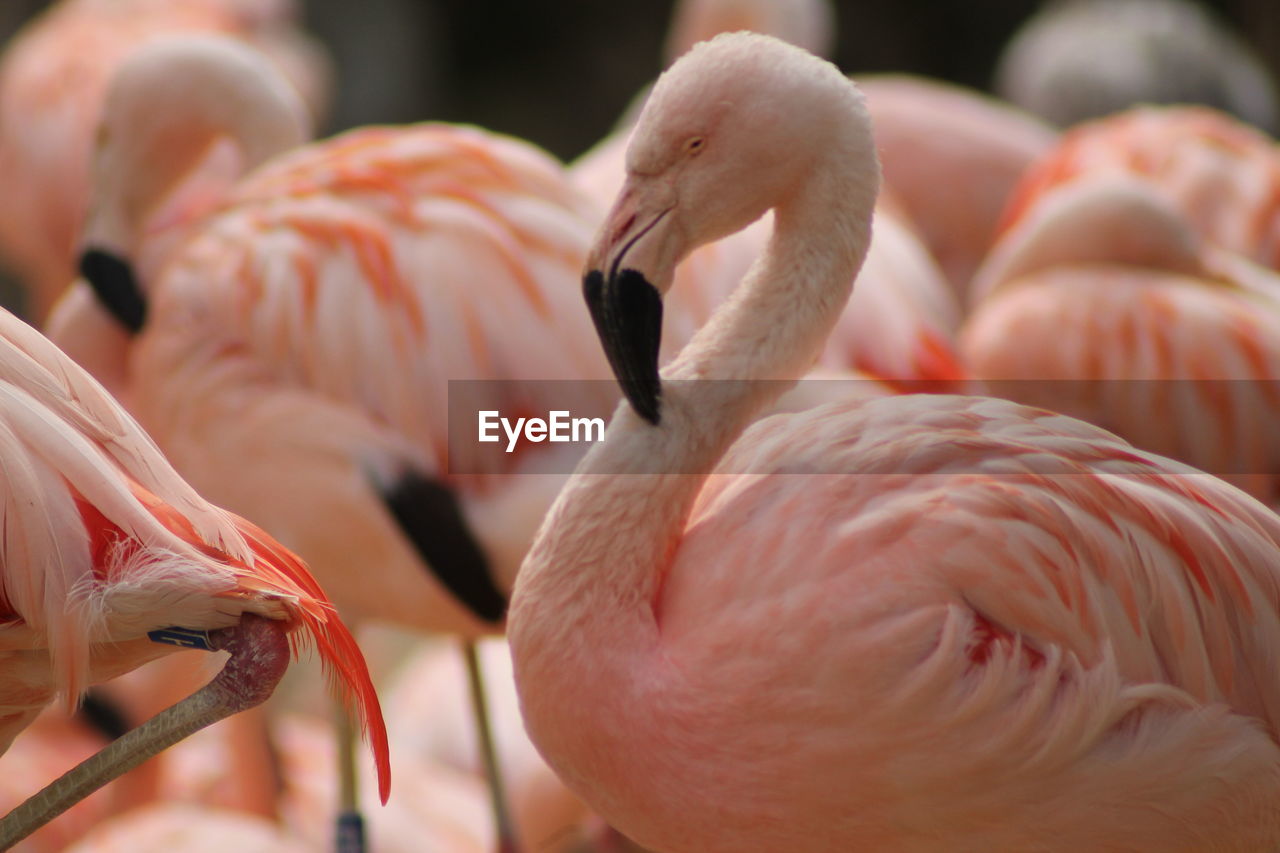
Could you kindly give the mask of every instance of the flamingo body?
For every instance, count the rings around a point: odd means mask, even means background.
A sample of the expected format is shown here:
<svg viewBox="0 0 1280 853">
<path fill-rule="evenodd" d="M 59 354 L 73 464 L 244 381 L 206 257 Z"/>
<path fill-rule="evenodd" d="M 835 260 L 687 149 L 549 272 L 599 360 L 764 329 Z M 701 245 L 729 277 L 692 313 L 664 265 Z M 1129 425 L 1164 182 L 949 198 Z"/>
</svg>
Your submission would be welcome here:
<svg viewBox="0 0 1280 853">
<path fill-rule="evenodd" d="M 508 585 L 538 518 L 561 476 L 514 478 L 534 499 L 504 501 L 500 477 L 531 460 L 522 454 L 483 454 L 485 447 L 466 442 L 449 458 L 449 380 L 592 378 L 605 375 L 572 290 L 553 283 L 580 262 L 590 231 L 583 204 L 548 157 L 530 146 L 473 129 L 428 126 L 358 130 L 284 156 L 245 180 L 167 267 L 132 361 L 131 393 L 138 413 L 187 477 L 217 499 L 259 519 L 314 562 L 335 572 L 326 581 L 352 613 L 381 616 L 406 625 L 473 633 L 484 628 L 431 579 L 381 500 L 406 476 L 444 478 L 449 467 L 472 476 L 452 478 L 504 587 Z M 397 594 L 349 575 L 354 561 L 379 563 Z M 493 402 L 496 410 L 544 413 L 555 405 L 534 398 Z M 600 409 L 613 394 L 603 383 L 583 384 L 584 410 Z M 230 476 L 224 461 L 242 452 L 257 460 L 257 474 Z M 315 503 L 304 507 L 284 494 L 312 494 Z M 509 333 L 518 318 L 522 335 Z"/>
<path fill-rule="evenodd" d="M 1074 180 L 1046 194 L 1002 239 L 974 280 L 975 306 L 960 339 L 967 366 L 995 392 L 1024 403 L 1048 407 L 1105 426 L 1140 447 L 1176 458 L 1223 477 L 1266 503 L 1276 501 L 1275 469 L 1280 448 L 1264 425 L 1279 411 L 1274 386 L 1280 366 L 1280 277 L 1228 252 L 1214 249 L 1197 235 L 1191 223 L 1151 183 L 1124 175 L 1100 175 Z"/>
<path fill-rule="evenodd" d="M 655 88 L 628 154 L 629 176 L 589 255 L 583 290 L 627 400 L 555 502 L 518 577 L 508 631 L 526 728 L 547 761 L 601 817 L 638 842 L 658 851 L 1001 850 L 1260 850 L 1280 844 L 1280 756 L 1275 735 L 1280 689 L 1272 658 L 1280 633 L 1280 520 L 1262 504 L 1208 474 L 1132 447 L 1104 430 L 1056 413 L 983 397 L 907 396 L 843 403 L 757 420 L 785 386 L 807 368 L 837 321 L 868 245 L 878 183 L 871 123 L 859 92 L 834 67 L 774 40 L 735 33 L 700 46 L 675 65 Z M 652 317 L 687 252 L 750 223 L 763 207 L 776 211 L 770 248 L 717 313 L 660 373 Z"/>
</svg>

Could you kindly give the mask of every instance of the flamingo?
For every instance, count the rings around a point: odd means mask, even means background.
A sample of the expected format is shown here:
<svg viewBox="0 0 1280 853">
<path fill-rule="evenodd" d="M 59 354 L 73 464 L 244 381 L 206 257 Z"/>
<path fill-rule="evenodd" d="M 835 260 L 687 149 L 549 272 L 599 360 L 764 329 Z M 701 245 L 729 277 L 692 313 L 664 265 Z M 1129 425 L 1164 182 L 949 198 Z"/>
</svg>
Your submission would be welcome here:
<svg viewBox="0 0 1280 853">
<path fill-rule="evenodd" d="M 1179 210 L 1211 245 L 1237 253 L 1269 268 L 1280 268 L 1280 159 L 1272 138 L 1215 110 L 1197 106 L 1141 107 L 1077 126 L 1062 136 L 1057 145 L 1027 170 L 1011 194 L 999 228 L 1001 236 L 1029 214 L 1041 198 L 1059 186 L 1078 180 L 1118 174 L 1139 178 L 1150 183 Z"/>
<path fill-rule="evenodd" d="M 182 102 L 150 121 L 115 124 L 98 161 L 105 180 L 93 206 L 94 293 L 136 337 L 104 353 L 106 369 L 123 384 L 122 395 L 182 474 L 210 498 L 258 522 L 305 558 L 347 617 L 471 637 L 501 629 L 509 587 L 537 524 L 582 449 L 557 443 L 506 455 L 498 446 L 450 439 L 449 403 L 472 414 L 461 437 L 475 437 L 476 408 L 517 416 L 566 409 L 580 416 L 606 412 L 617 397 L 612 383 L 521 383 L 516 380 L 607 379 L 608 370 L 572 289 L 563 287 L 580 266 L 595 222 L 591 207 L 569 184 L 559 163 L 530 144 L 475 128 L 434 124 L 359 129 L 276 156 L 239 181 L 217 208 L 199 220 L 153 274 L 134 263 L 129 241 L 116 236 L 138 181 L 155 183 L 139 153 L 184 127 L 191 114 L 216 116 L 215 130 L 253 151 L 258 126 L 217 105 L 249 98 L 259 81 L 233 69 L 212 86 L 218 66 L 210 62 Z M 125 81 L 153 74 L 178 89 L 184 65 L 156 63 L 122 69 Z M 242 453 L 254 462 L 237 472 L 229 463 Z M 73 334 L 80 326 L 68 318 L 61 328 Z M 353 565 L 376 566 L 372 573 L 352 572 Z"/>
<path fill-rule="evenodd" d="M 0 847 L 7 847 L 90 792 L 194 730 L 265 699 L 283 672 L 290 651 L 313 645 L 359 714 L 374 751 L 383 799 L 390 786 L 386 737 L 374 690 L 358 648 L 303 563 L 259 528 L 204 501 L 176 474 L 143 431 L 101 387 L 40 334 L 7 312 L 0 314 L 0 395 L 3 399 L 0 438 L 6 486 L 2 511 L 6 533 L 0 553 L 0 748 L 5 748 L 57 694 L 69 710 L 92 683 L 116 676 L 183 646 L 229 650 L 232 658 L 209 685 L 123 737 L 0 820 Z"/>
<path fill-rule="evenodd" d="M 831 405 L 751 423 L 783 387 L 809 366 L 840 313 L 867 245 L 879 175 L 870 120 L 856 87 L 825 61 L 766 37 L 733 33 L 702 45 L 677 62 L 654 88 L 628 153 L 629 176 L 589 255 L 583 289 L 627 400 L 556 499 L 517 578 L 507 627 L 522 711 L 530 737 L 555 771 L 604 818 L 641 844 L 658 851 L 1003 850 L 1263 850 L 1280 845 L 1280 693 L 1273 655 L 1280 638 L 1280 519 L 1252 498 L 1207 474 L 1132 447 L 1108 432 L 1062 415 L 991 398 L 917 395 Z M 676 262 L 696 245 L 744 226 L 768 208 L 776 214 L 770 249 L 723 307 L 660 376 L 656 356 L 662 300 Z"/>
<path fill-rule="evenodd" d="M 873 122 L 885 185 L 947 278 L 959 302 L 966 305 L 969 280 L 994 241 L 1003 210 L 1024 172 L 1052 149 L 1058 134 L 1035 118 L 1007 104 L 961 86 L 904 74 L 867 74 L 854 77 L 866 98 Z M 856 300 L 861 283 L 854 290 Z"/>
<path fill-rule="evenodd" d="M 79 263 L 86 277 L 75 281 L 55 305 L 44 327 L 52 340 L 127 404 L 127 356 L 130 330 L 141 326 L 143 305 L 133 288 L 152 281 L 206 213 L 219 202 L 238 172 L 247 171 L 311 138 L 304 107 L 286 83 L 257 52 L 230 38 L 205 34 L 182 34 L 144 45 L 122 63 L 103 97 L 101 124 L 92 170 L 95 197 L 81 225 Z M 184 117 L 180 124 L 167 118 L 177 113 Z"/>
<path fill-rule="evenodd" d="M 1209 245 L 1153 185 L 1120 174 L 1073 181 L 1042 197 L 1033 210 L 1004 236 L 974 281 L 978 300 L 960 339 L 966 366 L 994 392 L 1028 404 L 1045 406 L 1102 425 L 1136 445 L 1213 472 L 1269 504 L 1280 499 L 1275 471 L 1280 464 L 1280 446 L 1266 425 L 1280 414 L 1280 400 L 1272 389 L 1280 373 L 1280 275 Z"/>
<path fill-rule="evenodd" d="M 107 84 L 121 64 L 142 47 L 174 34 L 193 32 L 220 33 L 254 46 L 286 75 L 316 113 L 322 113 L 330 76 L 323 51 L 295 27 L 296 3 L 287 0 L 61 0 L 25 26 L 7 45 L 0 66 L 0 180 L 9 200 L 0 213 L 0 252 L 27 286 L 29 317 L 41 323 L 56 299 L 75 278 L 76 239 L 87 210 L 90 182 L 90 158 Z M 222 182 L 226 159 L 207 162 L 206 181 Z M 188 204 L 199 199 L 201 184 L 191 184 L 185 197 Z"/>
<path fill-rule="evenodd" d="M 1229 112 L 1269 132 L 1277 132 L 1280 115 L 1274 80 L 1267 66 L 1248 45 L 1202 4 L 1180 0 L 1064 0 L 1047 5 L 1023 24 L 1002 51 L 995 74 L 995 88 L 1004 98 L 1062 127 L 1143 104 L 1201 103 Z"/>
</svg>

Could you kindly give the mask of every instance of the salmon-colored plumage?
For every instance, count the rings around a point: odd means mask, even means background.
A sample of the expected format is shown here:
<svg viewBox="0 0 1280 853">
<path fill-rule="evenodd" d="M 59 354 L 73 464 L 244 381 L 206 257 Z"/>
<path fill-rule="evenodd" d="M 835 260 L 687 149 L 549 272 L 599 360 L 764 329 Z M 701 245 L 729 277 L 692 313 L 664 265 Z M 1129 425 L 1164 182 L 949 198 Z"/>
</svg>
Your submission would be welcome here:
<svg viewBox="0 0 1280 853">
<path fill-rule="evenodd" d="M 173 470 L 148 437 L 104 390 L 42 336 L 9 314 L 0 319 L 0 464 L 5 479 L 0 586 L 0 703 L 5 709 L 0 741 L 6 745 L 56 693 L 72 706 L 90 684 L 124 672 L 174 649 L 148 640 L 147 632 L 172 626 L 203 631 L 232 626 L 244 612 L 291 623 L 294 651 L 314 646 L 349 702 L 355 706 L 373 746 L 385 795 L 389 781 L 385 734 L 376 698 L 358 647 L 303 563 L 259 528 L 202 500 Z"/>
<path fill-rule="evenodd" d="M 1272 268 L 1280 267 L 1280 158 L 1273 141 L 1260 132 L 1210 108 L 1190 107 L 1140 107 L 1078 126 L 1064 134 L 1060 144 L 1029 169 L 1014 192 L 1000 227 L 1005 232 L 1021 220 L 1044 194 L 1063 184 L 1084 178 L 1118 174 L 1142 178 L 1176 206 L 1211 244 L 1227 249 Z"/>
<path fill-rule="evenodd" d="M 424 125 L 354 131 L 282 156 L 243 181 L 174 258 L 156 284 L 151 317 L 136 346 L 130 392 L 140 417 L 192 482 L 271 528 L 318 566 L 328 588 L 356 614 L 379 616 L 412 626 L 476 630 L 458 604 L 448 604 L 381 508 L 375 489 L 408 470 L 454 483 L 472 510 L 502 584 L 509 584 L 540 511 L 538 501 L 549 501 L 555 483 L 532 476 L 492 480 L 528 463 L 528 456 L 474 443 L 474 414 L 450 443 L 450 381 L 463 401 L 494 393 L 492 409 L 546 414 L 566 393 L 551 382 L 488 391 L 466 380 L 594 379 L 607 375 L 569 271 L 580 264 L 591 227 L 590 208 L 569 187 L 555 162 L 529 145 L 472 128 Z M 374 550 L 399 592 L 392 602 L 364 577 L 350 574 L 364 536 L 386 537 Z M 354 504 L 366 507 L 345 519 L 365 532 L 320 548 L 333 535 L 315 514 L 318 506 Z M 312 504 L 279 501 L 258 479 L 329 478 L 327 487 L 306 490 Z M 504 489 L 526 486 L 543 495 L 531 506 L 485 520 L 486 500 L 501 503 Z M 603 412 L 614 393 L 604 382 L 570 391 L 585 412 Z M 258 473 L 232 475 L 225 462 L 236 447 L 256 460 Z"/>
<path fill-rule="evenodd" d="M 967 366 L 993 392 L 1028 404 L 1044 406 L 1102 425 L 1141 447 L 1188 462 L 1225 478 L 1267 503 L 1280 499 L 1275 471 L 1280 464 L 1280 444 L 1267 425 L 1280 416 L 1280 276 L 1199 238 L 1190 220 L 1150 182 L 1122 174 L 1083 176 L 1046 193 L 1004 236 L 974 280 L 975 305 L 960 340 Z"/>
</svg>

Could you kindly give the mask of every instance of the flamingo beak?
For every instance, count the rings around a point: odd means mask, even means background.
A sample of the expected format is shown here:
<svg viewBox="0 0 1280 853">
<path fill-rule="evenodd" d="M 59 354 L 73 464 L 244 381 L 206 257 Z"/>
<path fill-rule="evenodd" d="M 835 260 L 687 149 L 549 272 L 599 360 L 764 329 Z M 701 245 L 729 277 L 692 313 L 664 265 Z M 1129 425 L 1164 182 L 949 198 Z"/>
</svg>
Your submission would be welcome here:
<svg viewBox="0 0 1280 853">
<path fill-rule="evenodd" d="M 583 280 L 583 292 L 601 343 L 620 387 L 637 414 L 654 425 L 659 424 L 661 388 L 658 366 L 663 311 L 662 294 L 669 287 L 678 253 L 669 218 L 675 204 L 653 202 L 654 194 L 639 192 L 630 180 L 605 222 L 589 256 Z"/>
<path fill-rule="evenodd" d="M 90 286 L 101 304 L 131 335 L 141 331 L 146 319 L 146 302 L 131 264 L 113 252 L 97 248 L 87 248 L 81 254 L 79 264 L 81 274 Z"/>
</svg>

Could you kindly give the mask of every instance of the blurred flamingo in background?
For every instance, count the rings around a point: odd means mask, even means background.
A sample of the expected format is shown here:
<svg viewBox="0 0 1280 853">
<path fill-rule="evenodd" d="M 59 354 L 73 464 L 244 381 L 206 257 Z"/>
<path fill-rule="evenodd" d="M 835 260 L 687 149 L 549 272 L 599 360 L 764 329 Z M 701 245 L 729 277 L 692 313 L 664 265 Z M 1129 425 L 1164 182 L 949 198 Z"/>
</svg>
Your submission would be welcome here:
<svg viewBox="0 0 1280 853">
<path fill-rule="evenodd" d="M 994 399 L 920 395 L 834 405 L 752 423 L 782 386 L 809 366 L 838 317 L 867 245 L 878 178 L 870 120 L 855 87 L 833 67 L 773 39 L 734 33 L 692 50 L 657 83 L 633 138 L 628 181 L 591 251 L 583 288 L 627 400 L 555 502 L 517 579 L 508 631 L 523 714 L 533 741 L 564 780 L 605 818 L 641 843 L 663 851 L 766 851 L 1020 849 L 1261 850 L 1280 844 L 1280 684 L 1271 652 L 1280 640 L 1280 518 L 1237 489 L 1075 419 Z M 656 357 L 660 304 L 678 262 L 692 247 L 744 226 L 768 207 L 775 208 L 775 230 L 765 259 L 660 377 Z"/>
<path fill-rule="evenodd" d="M 609 373 L 572 284 L 594 225 L 591 207 L 569 184 L 560 165 L 532 145 L 472 128 L 428 124 L 354 131 L 277 156 L 245 177 L 178 244 L 154 274 L 132 263 L 131 242 L 115 235 L 139 186 L 155 187 L 161 180 L 147 171 L 145 153 L 157 139 L 181 141 L 190 116 L 220 115 L 200 102 L 209 96 L 248 98 L 258 82 L 231 67 L 215 88 L 217 63 L 209 63 L 181 103 L 148 121 L 115 125 L 99 154 L 101 180 L 88 230 L 85 271 L 123 329 L 138 329 L 136 340 L 107 350 L 103 372 L 120 378 L 123 395 L 176 465 L 202 492 L 258 522 L 307 559 L 347 616 L 471 636 L 500 629 L 512 580 L 540 518 L 581 450 L 558 445 L 517 453 L 477 443 L 474 410 L 450 445 L 450 381 L 462 412 L 470 401 L 513 418 L 566 409 L 578 416 L 605 413 L 617 396 L 612 383 L 542 384 L 520 380 L 604 379 Z M 59 313 L 52 334 L 96 355 L 103 351 L 74 315 Z M 230 120 L 209 126 L 253 151 L 256 125 Z M 148 62 L 144 70 L 178 88 L 186 65 L 172 52 L 173 63 Z M 230 463 L 242 453 L 255 462 L 240 471 Z M 138 80 L 131 63 L 120 78 Z"/>
<path fill-rule="evenodd" d="M 0 820 L 0 844 L 11 844 L 97 787 L 198 727 L 267 698 L 284 669 L 290 651 L 314 645 L 368 732 L 375 753 L 383 798 L 389 785 L 387 744 L 377 700 L 358 647 L 303 564 L 260 529 L 205 502 L 170 468 L 153 443 L 105 391 L 47 340 L 10 314 L 0 314 L 0 364 L 6 496 L 3 511 L 6 533 L 0 558 L 0 629 L 4 650 L 0 666 L 0 745 L 6 748 L 57 693 L 70 710 L 89 685 L 127 671 L 183 646 L 231 650 L 229 664 L 206 688 L 119 739 L 92 760 Z"/>
<path fill-rule="evenodd" d="M 107 84 L 123 61 L 142 46 L 175 33 L 198 31 L 232 35 L 262 51 L 288 77 L 316 113 L 324 113 L 330 73 L 322 49 L 296 28 L 297 11 L 292 0 L 61 0 L 29 23 L 7 45 L 0 63 L 0 184 L 6 188 L 7 203 L 0 212 L 0 254 L 27 286 L 28 316 L 39 322 L 75 276 L 77 238 L 88 207 L 91 155 Z M 227 169 L 225 151 L 205 163 L 205 180 L 220 184 Z M 186 196 L 188 204 L 200 197 L 200 184 L 190 184 Z M 163 151 L 153 153 L 163 163 Z"/>
<path fill-rule="evenodd" d="M 1266 64 L 1204 4 L 1182 0 L 1060 0 L 1047 4 L 1019 28 L 1000 55 L 995 76 L 995 90 L 1009 101 L 1063 128 L 1140 104 L 1203 104 L 1227 112 L 1268 132 L 1280 130 L 1276 86 Z"/>
<path fill-rule="evenodd" d="M 1011 196 L 1000 230 L 1009 230 L 1033 209 L 1040 197 L 1069 182 L 1119 173 L 1146 181 L 1173 204 L 1211 245 L 1233 251 L 1270 268 L 1280 268 L 1280 158 L 1273 140 L 1262 133 L 1219 112 L 1203 107 L 1140 107 L 1073 128 L 1039 161 L 1028 170 Z"/>
<path fill-rule="evenodd" d="M 542 759 L 528 739 L 520 715 L 507 644 L 502 638 L 486 638 L 477 645 L 484 667 L 495 746 L 500 756 L 521 849 L 565 853 L 588 839 L 594 817 L 581 800 L 564 786 Z M 449 647 L 427 643 L 411 656 L 398 671 L 390 689 L 384 695 L 389 728 L 393 733 L 393 749 L 400 764 L 436 762 L 478 779 L 483 777 L 483 761 L 467 731 L 472 723 L 464 714 L 467 679 L 461 662 Z"/>
<path fill-rule="evenodd" d="M 71 357 L 87 368 L 118 397 L 127 400 L 126 364 L 131 332 L 142 324 L 144 305 L 136 289 L 154 280 L 173 252 L 227 192 L 235 176 L 310 138 L 304 107 L 284 81 L 258 53 L 226 37 L 184 34 L 172 36 L 138 48 L 121 66 L 103 100 L 101 128 L 93 155 L 94 197 L 78 233 L 80 264 L 88 280 L 78 279 L 55 306 L 45 330 Z M 221 158 L 216 181 L 209 168 L 211 151 Z"/>
<path fill-rule="evenodd" d="M 1044 196 L 1003 238 L 975 280 L 977 301 L 960 342 L 967 367 L 994 393 L 1066 413 L 1107 428 L 1140 447 L 1179 459 L 1222 477 L 1269 504 L 1280 499 L 1276 472 L 1280 470 L 1280 444 L 1270 426 L 1280 415 L 1280 276 L 1209 245 L 1153 185 L 1124 175 L 1107 175 L 1070 182 Z"/>
<path fill-rule="evenodd" d="M 846 393 L 863 384 L 862 392 L 878 395 L 876 386 L 917 391 L 960 391 L 968 377 L 955 345 L 962 315 L 959 303 L 926 247 L 891 202 L 876 205 L 874 235 L 852 297 L 831 333 L 810 377 L 847 380 L 834 393 Z M 734 288 L 767 246 L 774 219 L 768 214 L 745 229 L 695 250 L 677 267 L 666 318 L 661 352 L 664 361 L 673 358 Z"/>
<path fill-rule="evenodd" d="M 854 77 L 867 98 L 887 190 L 938 263 L 962 306 L 965 302 L 970 278 L 994 241 L 1003 210 L 1026 169 L 1052 149 L 1057 133 L 1031 116 L 997 100 L 957 85 L 903 74 L 873 74 Z M 856 301 L 861 284 L 854 291 Z"/>
</svg>

